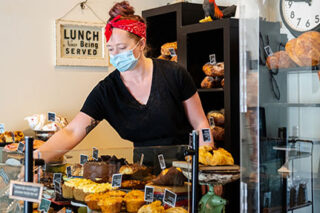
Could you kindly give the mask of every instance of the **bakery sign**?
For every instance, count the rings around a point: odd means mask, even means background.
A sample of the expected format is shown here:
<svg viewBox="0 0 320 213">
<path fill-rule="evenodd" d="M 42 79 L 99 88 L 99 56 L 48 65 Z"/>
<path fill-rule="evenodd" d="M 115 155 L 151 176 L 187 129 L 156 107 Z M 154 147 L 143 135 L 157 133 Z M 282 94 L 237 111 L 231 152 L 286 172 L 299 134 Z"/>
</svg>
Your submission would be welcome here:
<svg viewBox="0 0 320 213">
<path fill-rule="evenodd" d="M 89 23 L 69 21 L 57 20 L 56 23 L 56 65 L 79 66 L 109 66 L 108 60 L 109 62 L 108 56 L 104 34 L 104 30 L 105 24 L 101 23 Z"/>
</svg>

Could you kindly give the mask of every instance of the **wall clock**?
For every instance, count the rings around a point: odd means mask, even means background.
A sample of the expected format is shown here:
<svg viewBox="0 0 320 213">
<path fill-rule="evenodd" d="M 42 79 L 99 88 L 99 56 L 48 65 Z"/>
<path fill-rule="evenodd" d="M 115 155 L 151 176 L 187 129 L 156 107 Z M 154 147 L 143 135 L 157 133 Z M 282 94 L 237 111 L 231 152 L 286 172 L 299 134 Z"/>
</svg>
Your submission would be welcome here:
<svg viewBox="0 0 320 213">
<path fill-rule="evenodd" d="M 280 0 L 280 11 L 282 20 L 285 25 L 290 31 L 296 37 L 305 32 L 313 30 L 314 31 L 320 31 L 320 0 Z"/>
</svg>

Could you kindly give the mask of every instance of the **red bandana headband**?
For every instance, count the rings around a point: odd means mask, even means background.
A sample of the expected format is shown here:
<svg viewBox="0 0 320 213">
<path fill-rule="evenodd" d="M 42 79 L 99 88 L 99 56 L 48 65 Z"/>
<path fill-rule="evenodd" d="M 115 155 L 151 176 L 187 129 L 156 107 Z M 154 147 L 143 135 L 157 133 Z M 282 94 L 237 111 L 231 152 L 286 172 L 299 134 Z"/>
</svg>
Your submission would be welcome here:
<svg viewBox="0 0 320 213">
<path fill-rule="evenodd" d="M 112 29 L 114 28 L 118 28 L 132 33 L 140 37 L 145 38 L 146 38 L 146 25 L 142 22 L 134 20 L 130 20 L 126 19 L 122 20 L 118 20 L 122 17 L 119 15 L 115 17 L 115 18 L 108 22 L 105 28 L 105 34 L 107 42 L 108 42 L 112 34 Z"/>
</svg>

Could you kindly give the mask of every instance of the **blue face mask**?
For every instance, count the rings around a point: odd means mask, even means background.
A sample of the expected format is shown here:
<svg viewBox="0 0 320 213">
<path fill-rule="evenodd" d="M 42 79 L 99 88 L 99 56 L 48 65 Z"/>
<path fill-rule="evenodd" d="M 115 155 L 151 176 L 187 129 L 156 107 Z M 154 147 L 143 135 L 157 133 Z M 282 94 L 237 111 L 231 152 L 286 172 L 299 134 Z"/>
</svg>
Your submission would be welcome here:
<svg viewBox="0 0 320 213">
<path fill-rule="evenodd" d="M 121 72 L 126 72 L 124 71 L 132 70 L 137 64 L 139 57 L 140 59 L 141 53 L 140 56 L 137 58 L 134 57 L 133 51 L 137 46 L 139 42 L 135 45 L 135 47 L 130 50 L 120 53 L 116 55 L 111 55 L 110 53 L 110 62 L 115 68 Z"/>
</svg>

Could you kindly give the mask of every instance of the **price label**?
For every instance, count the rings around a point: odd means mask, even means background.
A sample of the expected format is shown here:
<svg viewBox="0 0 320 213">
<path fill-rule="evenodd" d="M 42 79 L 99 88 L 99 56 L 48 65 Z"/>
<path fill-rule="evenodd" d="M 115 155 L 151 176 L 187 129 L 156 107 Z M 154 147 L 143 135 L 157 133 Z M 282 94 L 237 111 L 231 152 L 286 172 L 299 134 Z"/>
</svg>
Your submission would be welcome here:
<svg viewBox="0 0 320 213">
<path fill-rule="evenodd" d="M 54 191 L 59 194 L 62 194 L 61 183 L 55 182 L 54 183 Z"/>
<path fill-rule="evenodd" d="M 43 189 L 43 184 L 32 183 L 15 181 L 10 181 L 10 185 L 9 198 L 14 199 L 32 202 L 35 202 L 40 203 L 41 201 Z"/>
<path fill-rule="evenodd" d="M 154 198 L 154 187 L 149 186 L 145 186 L 145 198 L 144 198 L 146 202 L 153 202 Z"/>
<path fill-rule="evenodd" d="M 66 209 L 66 213 L 72 213 L 72 210 L 70 209 Z"/>
<path fill-rule="evenodd" d="M 163 202 L 168 205 L 172 207 L 175 207 L 176 203 L 177 195 L 175 193 L 170 191 L 170 190 L 165 189 L 164 193 Z"/>
<path fill-rule="evenodd" d="M 158 155 L 158 159 L 159 161 L 160 167 L 162 170 L 166 168 L 166 165 L 165 160 L 163 154 L 159 154 L 161 155 Z"/>
<path fill-rule="evenodd" d="M 42 166 L 42 170 L 45 171 L 46 171 L 47 164 L 45 164 Z"/>
<path fill-rule="evenodd" d="M 93 148 L 93 159 L 97 161 L 98 161 L 98 149 L 97 148 Z"/>
<path fill-rule="evenodd" d="M 210 126 L 213 126 L 214 128 L 215 124 L 214 119 L 215 118 L 211 117 L 210 116 L 209 121 Z"/>
<path fill-rule="evenodd" d="M 45 198 L 41 199 L 41 204 L 40 202 L 39 210 L 40 212 L 44 212 L 47 213 L 49 210 L 51 205 L 51 201 L 47 199 L 43 199 Z"/>
<path fill-rule="evenodd" d="M 144 158 L 144 154 L 142 152 L 140 160 L 140 165 L 143 165 Z"/>
<path fill-rule="evenodd" d="M 56 120 L 56 113 L 54 112 L 48 112 L 48 121 L 50 121 L 55 122 Z"/>
<path fill-rule="evenodd" d="M 66 168 L 67 172 L 67 176 L 68 178 L 72 177 L 72 173 L 71 166 L 69 166 Z"/>
<path fill-rule="evenodd" d="M 0 134 L 4 133 L 5 131 L 5 127 L 3 123 L 0 123 Z"/>
<path fill-rule="evenodd" d="M 267 56 L 272 56 L 273 54 L 273 52 L 270 46 L 268 45 L 264 47 L 265 53 L 266 51 Z"/>
<path fill-rule="evenodd" d="M 122 174 L 113 174 L 112 179 L 112 187 L 121 187 L 122 179 Z"/>
<path fill-rule="evenodd" d="M 8 176 L 2 167 L 0 170 L 0 175 L 5 183 L 5 184 L 9 184 L 9 180 L 10 181 Z"/>
<path fill-rule="evenodd" d="M 86 155 L 82 155 L 81 153 L 80 158 L 80 164 L 83 165 L 88 161 L 88 156 Z"/>
<path fill-rule="evenodd" d="M 173 57 L 174 56 L 176 56 L 176 52 L 174 48 L 169 48 L 170 55 Z"/>
<path fill-rule="evenodd" d="M 208 128 L 204 128 L 206 129 L 201 129 L 202 132 L 203 142 L 211 142 L 211 138 L 210 129 Z"/>
<path fill-rule="evenodd" d="M 20 142 L 17 149 L 17 152 L 22 153 L 23 153 L 23 152 L 25 145 L 24 143 Z"/>
<path fill-rule="evenodd" d="M 209 58 L 210 64 L 215 65 L 217 63 L 216 60 L 216 55 L 215 54 L 211 54 L 210 56 L 209 54 Z"/>
<path fill-rule="evenodd" d="M 62 173 L 54 173 L 53 177 L 53 181 L 59 183 L 60 185 L 62 178 Z"/>
</svg>

